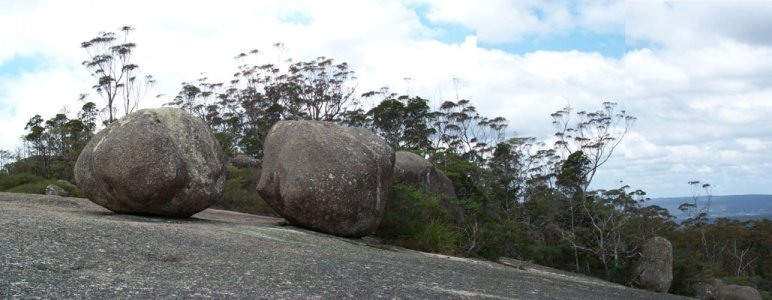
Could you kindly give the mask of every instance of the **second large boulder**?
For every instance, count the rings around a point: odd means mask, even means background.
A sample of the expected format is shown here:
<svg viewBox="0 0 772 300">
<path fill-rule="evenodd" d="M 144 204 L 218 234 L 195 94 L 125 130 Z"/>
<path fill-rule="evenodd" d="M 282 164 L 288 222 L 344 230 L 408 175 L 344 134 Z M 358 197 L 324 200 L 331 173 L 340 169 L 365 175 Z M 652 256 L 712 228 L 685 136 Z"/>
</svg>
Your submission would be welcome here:
<svg viewBox="0 0 772 300">
<path fill-rule="evenodd" d="M 260 194 L 273 209 L 291 223 L 314 230 L 341 236 L 362 236 L 372 233 L 379 225 L 391 188 L 394 158 L 394 152 L 384 141 L 365 129 L 344 127 L 321 121 L 280 121 L 272 127 L 264 142 L 263 170 L 257 189 Z"/>
<path fill-rule="evenodd" d="M 463 224 L 464 218 L 464 214 L 463 210 L 456 202 L 457 197 L 452 181 L 441 171 L 436 168 L 431 162 L 416 154 L 405 151 L 397 151 L 395 155 L 394 176 L 395 181 L 402 182 L 423 190 L 431 194 L 439 200 L 439 203 L 443 210 L 450 215 L 456 224 Z"/>
<path fill-rule="evenodd" d="M 220 198 L 224 190 L 227 172 L 224 154 L 217 140 L 204 122 L 194 116 L 175 108 L 157 108 L 137 111 L 111 124 L 92 138 L 82 151 L 75 165 L 75 178 L 80 189 L 88 199 L 117 213 L 155 215 L 177 217 L 188 217 L 205 209 Z"/>
<path fill-rule="evenodd" d="M 425 190 L 439 198 L 446 198 L 455 199 L 456 195 L 452 181 L 443 173 L 435 168 L 435 166 L 427 160 L 416 154 L 404 151 L 396 151 L 395 158 L 394 175 L 395 179 Z"/>
</svg>

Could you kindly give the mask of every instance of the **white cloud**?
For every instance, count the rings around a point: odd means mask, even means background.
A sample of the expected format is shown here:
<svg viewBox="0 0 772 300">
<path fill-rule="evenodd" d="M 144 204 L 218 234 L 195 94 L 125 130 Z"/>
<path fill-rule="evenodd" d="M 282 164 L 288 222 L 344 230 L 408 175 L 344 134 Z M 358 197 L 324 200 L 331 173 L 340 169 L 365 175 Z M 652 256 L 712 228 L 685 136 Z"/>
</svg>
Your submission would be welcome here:
<svg viewBox="0 0 772 300">
<path fill-rule="evenodd" d="M 30 118 L 37 114 L 47 119 L 62 111 L 66 107 L 73 111 L 77 111 L 81 104 L 77 101 L 78 95 L 82 92 L 78 87 L 87 84 L 87 78 L 73 73 L 69 68 L 53 68 L 41 72 L 21 74 L 18 78 L 11 79 L 5 78 L 0 81 L 0 91 L 5 91 L 7 94 L 0 98 L 0 106 L 5 108 L 0 114 L 0 128 L 4 128 L 0 137 L 0 149 L 12 150 L 14 145 L 18 145 L 19 139 L 24 133 L 23 129 Z"/>
<path fill-rule="evenodd" d="M 677 48 L 681 50 L 703 47 L 727 40 L 750 45 L 772 45 L 772 39 L 764 29 L 772 27 L 772 5 L 766 1 L 627 1 L 626 34 L 629 42 L 636 43 L 653 44 L 669 48 Z"/>
</svg>

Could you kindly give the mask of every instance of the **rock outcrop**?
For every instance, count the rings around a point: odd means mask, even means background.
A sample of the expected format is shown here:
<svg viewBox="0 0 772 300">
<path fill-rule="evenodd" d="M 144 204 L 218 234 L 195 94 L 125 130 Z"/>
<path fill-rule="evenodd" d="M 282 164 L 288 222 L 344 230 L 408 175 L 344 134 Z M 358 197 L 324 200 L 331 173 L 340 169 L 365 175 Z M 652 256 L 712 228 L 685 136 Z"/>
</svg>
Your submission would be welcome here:
<svg viewBox="0 0 772 300">
<path fill-rule="evenodd" d="M 112 215 L 105 209 L 85 199 L 0 192 L 0 299 L 174 299 L 183 297 L 217 299 L 518 299 L 567 299 L 684 300 L 684 297 L 632 288 L 583 275 L 511 260 L 508 265 L 482 260 L 425 253 L 379 243 L 376 239 L 348 240 L 291 227 L 276 226 L 280 219 L 208 208 L 189 220 L 160 219 L 146 216 Z"/>
<path fill-rule="evenodd" d="M 672 246 L 669 240 L 662 237 L 656 236 L 644 242 L 642 249 L 642 256 L 637 268 L 638 279 L 639 285 L 643 288 L 654 291 L 663 293 L 667 292 L 670 287 L 673 276 L 672 271 L 673 258 L 672 255 Z"/>
<path fill-rule="evenodd" d="M 231 159 L 231 163 L 234 167 L 239 168 L 258 168 L 262 165 L 261 164 L 260 160 L 248 156 L 242 155 L 237 155 L 237 156 Z"/>
<path fill-rule="evenodd" d="M 722 280 L 714 279 L 708 283 L 700 282 L 694 285 L 695 291 L 698 299 L 705 300 L 761 300 L 762 298 L 760 292 L 756 289 L 752 287 L 732 284 L 725 284 Z"/>
<path fill-rule="evenodd" d="M 65 190 L 65 189 L 61 187 L 54 184 L 48 184 L 50 185 L 46 186 L 45 193 L 46 195 L 63 196 L 68 196 L 68 194 Z"/>
<path fill-rule="evenodd" d="M 444 197 L 454 199 L 456 198 L 455 190 L 451 181 L 445 174 L 435 168 L 433 164 L 419 155 L 410 152 L 402 151 L 397 151 L 395 154 L 394 177 L 395 181 L 400 181 L 417 187 L 425 190 L 439 198 Z"/>
<path fill-rule="evenodd" d="M 425 191 L 433 195 L 439 199 L 441 207 L 459 223 L 463 223 L 463 209 L 454 201 L 457 197 L 451 180 L 441 171 L 436 168 L 431 162 L 416 154 L 404 151 L 398 151 L 395 153 L 394 180 L 397 182 L 403 182 Z"/>
<path fill-rule="evenodd" d="M 137 111 L 111 124 L 91 139 L 82 152 L 75 166 L 76 181 L 83 194 L 92 201 L 117 213 L 157 215 L 175 217 L 188 217 L 206 208 L 219 199 L 224 190 L 227 171 L 225 157 L 218 142 L 207 126 L 199 119 L 179 109 L 173 108 L 157 108 Z"/>
<path fill-rule="evenodd" d="M 713 295 L 714 299 L 719 300 L 760 300 L 762 299 L 761 295 L 758 290 L 752 287 L 732 284 L 715 286 L 714 285 L 713 291 Z"/>
<path fill-rule="evenodd" d="M 371 132 L 360 128 L 349 128 L 318 121 L 281 121 L 274 125 L 265 139 L 262 174 L 257 189 L 260 194 L 273 209 L 292 224 L 323 232 L 341 236 L 362 236 L 372 233 L 380 222 L 391 188 L 394 158 L 394 152 L 386 143 Z"/>
</svg>

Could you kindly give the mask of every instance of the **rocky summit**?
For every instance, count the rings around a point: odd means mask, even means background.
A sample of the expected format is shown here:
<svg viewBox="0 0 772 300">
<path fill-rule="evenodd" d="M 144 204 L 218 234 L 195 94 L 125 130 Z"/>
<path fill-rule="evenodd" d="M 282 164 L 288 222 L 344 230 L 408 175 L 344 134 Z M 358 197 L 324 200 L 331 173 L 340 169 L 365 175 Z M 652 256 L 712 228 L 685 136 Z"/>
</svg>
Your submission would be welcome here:
<svg viewBox="0 0 772 300">
<path fill-rule="evenodd" d="M 364 236 L 375 231 L 380 222 L 391 191 L 394 157 L 394 152 L 385 142 L 366 129 L 344 127 L 321 121 L 281 121 L 273 126 L 265 139 L 263 167 L 257 190 L 269 205 L 279 214 L 293 224 L 322 232 L 343 236 Z"/>
<path fill-rule="evenodd" d="M 384 245 L 371 238 L 357 239 L 342 238 L 290 226 L 278 226 L 279 219 L 208 209 L 186 219 L 117 214 L 83 199 L 52 196 L 0 193 L 0 299 L 301 299 L 687 299 L 682 297 L 636 289 L 580 275 L 516 261 L 501 263 L 425 253 Z"/>
<path fill-rule="evenodd" d="M 75 179 L 82 193 L 93 202 L 118 213 L 187 217 L 199 212 L 218 200 L 224 190 L 227 170 L 225 158 L 219 143 L 203 121 L 179 109 L 173 108 L 157 108 L 137 111 L 111 124 L 90 140 L 80 155 L 75 166 Z"/>
</svg>

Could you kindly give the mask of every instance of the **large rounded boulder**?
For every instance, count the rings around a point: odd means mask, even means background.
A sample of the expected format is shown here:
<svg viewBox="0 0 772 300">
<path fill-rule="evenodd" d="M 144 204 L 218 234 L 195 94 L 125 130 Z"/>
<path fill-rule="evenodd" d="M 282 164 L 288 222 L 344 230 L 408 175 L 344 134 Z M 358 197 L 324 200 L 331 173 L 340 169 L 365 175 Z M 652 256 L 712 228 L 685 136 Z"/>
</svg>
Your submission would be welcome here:
<svg viewBox="0 0 772 300">
<path fill-rule="evenodd" d="M 662 237 L 657 236 L 647 240 L 643 243 L 641 259 L 637 267 L 638 279 L 639 285 L 643 288 L 654 291 L 663 293 L 667 292 L 670 287 L 673 278 L 672 269 L 673 259 L 671 242 Z"/>
<path fill-rule="evenodd" d="M 262 174 L 257 189 L 260 194 L 270 206 L 290 223 L 318 231 L 341 236 L 362 236 L 372 233 L 379 225 L 391 188 L 394 159 L 394 152 L 384 141 L 365 129 L 344 127 L 322 121 L 280 121 L 272 127 L 264 142 L 264 153 Z"/>
<path fill-rule="evenodd" d="M 82 193 L 93 202 L 117 213 L 152 215 L 175 217 L 188 217 L 205 209 L 220 198 L 224 190 L 227 171 L 225 157 L 217 140 L 203 121 L 179 109 L 173 108 L 159 108 L 139 110 L 111 124 L 95 136 L 84 148 L 75 165 L 75 179 Z"/>
</svg>

